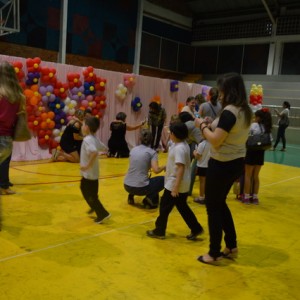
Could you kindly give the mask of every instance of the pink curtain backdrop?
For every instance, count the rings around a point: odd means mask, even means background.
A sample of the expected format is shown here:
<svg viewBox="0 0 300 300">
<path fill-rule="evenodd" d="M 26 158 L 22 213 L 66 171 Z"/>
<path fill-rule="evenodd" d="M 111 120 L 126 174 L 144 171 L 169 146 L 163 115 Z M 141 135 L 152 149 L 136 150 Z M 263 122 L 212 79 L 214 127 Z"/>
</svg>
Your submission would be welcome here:
<svg viewBox="0 0 300 300">
<path fill-rule="evenodd" d="M 115 96 L 115 92 L 119 84 L 123 82 L 124 73 L 109 71 L 98 69 L 94 69 L 94 73 L 98 76 L 107 80 L 106 88 L 104 93 L 107 98 L 106 102 L 107 106 L 101 121 L 100 129 L 97 133 L 98 138 L 106 145 L 110 136 L 110 131 L 109 127 L 111 122 L 115 119 L 116 114 L 121 111 L 127 113 L 127 124 L 133 125 L 141 122 L 148 116 L 148 106 L 151 100 L 155 96 L 159 96 L 162 106 L 167 110 L 167 117 L 166 126 L 169 122 L 171 115 L 178 113 L 178 103 L 184 103 L 188 96 L 194 96 L 202 92 L 203 85 L 194 83 L 178 82 L 179 90 L 176 92 L 170 92 L 170 84 L 172 80 L 136 75 L 136 83 L 132 89 L 128 91 L 126 98 L 122 101 Z M 24 142 L 14 142 L 12 158 L 13 161 L 23 161 L 47 159 L 51 157 L 48 150 L 41 149 L 38 145 L 37 139 L 34 136 L 30 141 Z M 62 82 L 67 82 L 67 74 L 70 72 L 82 73 L 85 68 L 71 65 L 42 61 L 41 66 L 46 67 L 55 68 L 58 80 Z M 138 130 L 134 131 L 130 131 L 126 133 L 126 139 L 130 148 L 136 145 L 138 141 Z M 26 75 L 26 59 L 24 58 L 0 55 L 0 61 L 5 61 L 12 62 L 19 61 L 23 63 L 23 69 Z M 143 105 L 139 112 L 134 112 L 131 107 L 131 100 L 139 96 Z M 165 131 L 163 137 L 165 140 L 167 135 Z M 83 82 L 83 75 L 81 79 Z"/>
</svg>

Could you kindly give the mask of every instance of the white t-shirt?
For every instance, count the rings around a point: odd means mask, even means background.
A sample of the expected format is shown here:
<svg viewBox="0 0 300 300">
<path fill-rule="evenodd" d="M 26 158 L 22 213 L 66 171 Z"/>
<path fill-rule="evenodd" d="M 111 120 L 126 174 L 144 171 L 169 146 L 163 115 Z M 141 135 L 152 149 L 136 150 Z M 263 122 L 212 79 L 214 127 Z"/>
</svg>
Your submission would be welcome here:
<svg viewBox="0 0 300 300">
<path fill-rule="evenodd" d="M 195 115 L 194 113 L 195 113 L 193 110 L 192 111 L 190 107 L 186 105 L 186 106 L 183 107 L 181 111 L 182 112 L 186 112 L 190 113 L 190 114 L 194 119 Z"/>
<path fill-rule="evenodd" d="M 185 142 L 174 143 L 170 146 L 168 157 L 166 169 L 165 180 L 165 184 L 164 186 L 167 190 L 172 191 L 174 185 L 176 180 L 177 170 L 177 163 L 183 164 L 185 168 L 184 167 L 184 172 L 182 180 L 179 186 L 179 193 L 188 193 L 191 179 L 190 158 L 190 149 L 187 142 L 183 141 Z"/>
<path fill-rule="evenodd" d="M 197 160 L 197 167 L 206 168 L 208 167 L 208 162 L 210 158 L 210 144 L 207 140 L 203 140 L 203 141 L 199 143 L 197 148 L 196 150 L 199 155 L 201 155 L 201 158 Z"/>
<path fill-rule="evenodd" d="M 90 159 L 90 155 L 95 152 L 98 154 L 99 151 L 103 150 L 103 146 L 106 147 L 94 136 L 92 135 L 88 135 L 84 137 L 81 148 L 80 159 L 80 165 L 83 166 L 87 165 Z M 91 167 L 86 171 L 81 171 L 81 175 L 86 179 L 94 180 L 98 179 L 99 175 L 99 167 L 98 158 L 96 158 L 95 161 Z"/>
</svg>

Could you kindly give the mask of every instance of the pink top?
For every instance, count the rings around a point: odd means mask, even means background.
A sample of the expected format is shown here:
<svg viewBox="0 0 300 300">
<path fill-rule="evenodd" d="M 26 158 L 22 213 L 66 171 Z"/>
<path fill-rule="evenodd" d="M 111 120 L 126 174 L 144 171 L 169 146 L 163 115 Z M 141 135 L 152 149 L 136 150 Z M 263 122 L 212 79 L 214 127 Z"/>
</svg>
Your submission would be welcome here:
<svg viewBox="0 0 300 300">
<path fill-rule="evenodd" d="M 6 98 L 1 98 L 0 101 L 0 136 L 13 136 L 14 127 L 16 123 L 17 119 L 17 113 L 19 109 L 19 103 L 15 103 L 13 104 L 9 102 Z"/>
</svg>

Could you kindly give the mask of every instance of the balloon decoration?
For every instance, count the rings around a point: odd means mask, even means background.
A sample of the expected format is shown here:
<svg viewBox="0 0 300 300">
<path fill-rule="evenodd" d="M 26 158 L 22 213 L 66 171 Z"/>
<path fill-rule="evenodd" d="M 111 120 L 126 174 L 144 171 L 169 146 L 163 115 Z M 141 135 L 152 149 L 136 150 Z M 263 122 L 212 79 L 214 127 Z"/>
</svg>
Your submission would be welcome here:
<svg viewBox="0 0 300 300">
<path fill-rule="evenodd" d="M 42 66 L 41 71 L 41 83 L 48 84 L 50 84 L 55 85 L 57 80 L 56 77 L 56 69 L 53 68 L 49 68 L 45 67 L 44 69 Z"/>
<path fill-rule="evenodd" d="M 26 109 L 28 116 L 28 125 L 34 136 L 38 139 L 38 143 L 41 148 L 50 148 L 48 149 L 59 148 L 60 139 L 67 123 L 75 113 L 75 109 L 83 109 L 90 108 L 93 115 L 101 118 L 107 105 L 106 98 L 104 94 L 106 86 L 106 79 L 97 76 L 91 66 L 84 69 L 82 75 L 72 72 L 67 74 L 66 78 L 66 82 L 59 81 L 56 73 L 56 69 L 45 66 L 41 66 L 42 62 L 39 57 L 26 59 L 27 75 L 23 70 L 23 65 L 20 61 L 12 63 L 26 98 Z M 80 79 L 83 75 L 83 80 Z"/>
<path fill-rule="evenodd" d="M 134 74 L 125 74 L 124 77 L 124 86 L 128 89 L 134 88 L 132 87 L 134 86 L 136 82 L 136 78 Z"/>
<path fill-rule="evenodd" d="M 131 106 L 133 110 L 133 111 L 138 112 L 142 107 L 141 99 L 139 97 L 135 97 L 131 102 Z"/>
<path fill-rule="evenodd" d="M 65 106 L 63 110 L 64 111 L 66 115 L 71 115 L 72 117 L 75 113 L 77 105 L 77 101 L 73 100 L 68 97 L 64 100 Z"/>
<path fill-rule="evenodd" d="M 70 89 L 70 97 L 71 99 L 77 101 L 75 102 L 79 102 L 85 99 L 84 88 L 82 84 L 81 86 L 77 87 L 78 86 L 74 86 L 74 87 Z"/>
<path fill-rule="evenodd" d="M 40 73 L 41 69 L 40 65 L 41 63 L 41 59 L 39 57 L 35 57 L 34 59 L 30 58 L 26 59 L 26 64 L 28 73 L 36 73 L 34 72 Z"/>
<path fill-rule="evenodd" d="M 87 95 L 93 95 L 97 92 L 95 90 L 95 86 L 94 82 L 85 82 L 84 85 L 84 94 Z"/>
<path fill-rule="evenodd" d="M 161 103 L 160 98 L 160 96 L 156 95 L 149 101 L 152 102 L 157 102 L 159 105 Z"/>
<path fill-rule="evenodd" d="M 202 91 L 201 92 L 202 96 L 206 99 L 208 95 L 210 88 L 209 86 L 202 86 Z"/>
<path fill-rule="evenodd" d="M 250 105 L 253 111 L 254 112 L 261 109 L 262 108 L 263 96 L 263 90 L 262 85 L 251 84 L 253 85 L 251 87 L 249 99 Z"/>
<path fill-rule="evenodd" d="M 123 100 L 124 100 L 127 94 L 127 89 L 128 91 L 127 87 L 125 87 L 122 83 L 117 86 L 117 90 L 115 91 L 115 95 L 116 95 L 118 99 Z"/>
<path fill-rule="evenodd" d="M 179 89 L 179 82 L 177 80 L 173 80 L 172 82 L 171 80 L 170 87 L 170 91 L 173 92 L 177 92 Z"/>
<path fill-rule="evenodd" d="M 29 58 L 26 60 L 27 72 L 28 70 L 27 76 L 26 85 L 30 85 L 37 84 L 39 83 L 41 67 L 40 68 L 41 60 L 41 59 L 37 57 L 33 59 Z"/>
<path fill-rule="evenodd" d="M 40 73 L 36 72 L 32 72 L 27 74 L 26 85 L 29 86 L 36 84 L 40 83 L 39 82 L 40 77 Z"/>
<path fill-rule="evenodd" d="M 82 81 L 80 79 L 80 74 L 78 73 L 68 73 L 67 76 L 67 78 L 70 89 L 74 89 L 72 88 L 76 87 L 78 88 L 82 86 Z"/>
<path fill-rule="evenodd" d="M 55 94 L 57 98 L 58 97 L 62 99 L 66 99 L 67 98 L 68 84 L 66 83 L 58 82 L 55 84 L 54 93 Z"/>
<path fill-rule="evenodd" d="M 48 102 L 53 102 L 55 100 L 56 96 L 54 94 L 54 87 L 52 85 L 49 85 L 45 86 L 40 86 L 39 91 L 42 97 L 42 100 L 45 105 L 48 105 Z"/>
<path fill-rule="evenodd" d="M 92 82 L 95 83 L 96 81 L 96 76 L 94 72 L 94 68 L 92 66 L 88 66 L 85 70 L 84 68 L 83 74 L 85 83 L 86 82 L 90 82 L 88 83 Z"/>
<path fill-rule="evenodd" d="M 178 104 L 178 115 L 180 113 L 185 105 L 185 104 L 181 102 L 179 103 Z"/>
<path fill-rule="evenodd" d="M 14 68 L 19 81 L 22 81 L 24 79 L 25 75 L 24 71 L 23 70 L 23 66 L 22 62 L 20 62 L 16 61 L 18 62 L 13 62 L 12 64 Z"/>
</svg>

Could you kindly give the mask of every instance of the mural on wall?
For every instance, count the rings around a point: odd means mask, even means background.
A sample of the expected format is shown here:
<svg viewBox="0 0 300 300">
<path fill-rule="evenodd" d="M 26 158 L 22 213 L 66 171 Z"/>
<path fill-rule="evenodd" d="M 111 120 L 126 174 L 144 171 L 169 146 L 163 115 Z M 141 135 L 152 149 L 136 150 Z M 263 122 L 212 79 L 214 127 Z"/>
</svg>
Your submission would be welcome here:
<svg viewBox="0 0 300 300">
<path fill-rule="evenodd" d="M 138 0 L 114 0 L 110 1 L 98 0 L 90 0 L 88 1 L 69 1 L 68 8 L 67 45 L 67 53 L 81 55 L 106 60 L 112 60 L 121 63 L 133 64 L 134 60 L 135 38 Z M 60 14 L 61 0 L 44 1 L 22 0 L 20 3 L 20 16 L 21 32 L 14 34 L 1 37 L 1 40 L 8 42 L 56 51 L 59 51 Z"/>
</svg>

